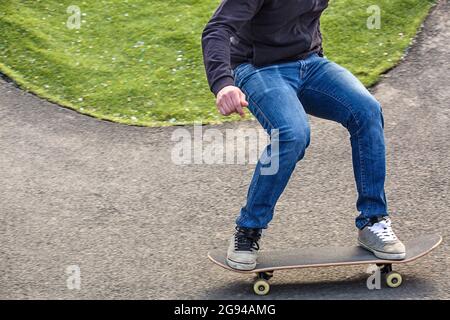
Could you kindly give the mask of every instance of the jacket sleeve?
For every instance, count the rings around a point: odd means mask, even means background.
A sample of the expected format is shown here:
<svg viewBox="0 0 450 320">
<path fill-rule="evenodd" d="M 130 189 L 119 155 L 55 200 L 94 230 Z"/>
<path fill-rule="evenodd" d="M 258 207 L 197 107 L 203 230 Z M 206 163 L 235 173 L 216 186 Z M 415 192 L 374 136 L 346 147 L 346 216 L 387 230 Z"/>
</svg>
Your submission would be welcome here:
<svg viewBox="0 0 450 320">
<path fill-rule="evenodd" d="M 265 0 L 223 0 L 202 32 L 202 41 L 203 59 L 208 82 L 211 90 L 215 96 L 224 87 L 230 85 L 234 85 L 234 79 L 231 72 L 230 55 L 230 37 L 233 35 L 259 11 Z"/>
</svg>

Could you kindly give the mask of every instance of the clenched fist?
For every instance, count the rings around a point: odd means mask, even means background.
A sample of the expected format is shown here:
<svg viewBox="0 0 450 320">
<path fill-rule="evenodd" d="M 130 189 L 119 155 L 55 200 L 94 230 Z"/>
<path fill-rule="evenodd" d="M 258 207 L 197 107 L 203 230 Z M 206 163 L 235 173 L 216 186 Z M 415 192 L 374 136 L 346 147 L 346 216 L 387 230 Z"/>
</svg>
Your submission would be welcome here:
<svg viewBox="0 0 450 320">
<path fill-rule="evenodd" d="M 243 108 L 248 106 L 248 101 L 247 103 L 245 95 L 238 87 L 232 86 L 226 86 L 218 92 L 216 100 L 216 104 L 218 109 L 221 114 L 227 116 L 235 112 L 238 113 L 242 117 L 246 116 L 245 115 Z"/>
</svg>

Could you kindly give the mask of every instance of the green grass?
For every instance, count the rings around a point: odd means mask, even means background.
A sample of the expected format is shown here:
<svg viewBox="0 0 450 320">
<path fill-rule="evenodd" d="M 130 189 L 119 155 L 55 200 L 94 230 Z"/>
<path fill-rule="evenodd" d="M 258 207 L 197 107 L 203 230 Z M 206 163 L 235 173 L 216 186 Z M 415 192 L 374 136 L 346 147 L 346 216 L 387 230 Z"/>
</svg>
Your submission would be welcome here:
<svg viewBox="0 0 450 320">
<path fill-rule="evenodd" d="M 128 124 L 160 126 L 198 122 L 215 123 L 237 119 L 239 117 L 223 117 L 216 112 L 214 97 L 210 92 L 206 81 L 201 53 L 201 32 L 220 0 L 142 0 L 56 1 L 52 0 L 38 1 L 5 0 L 0 2 L 0 71 L 12 78 L 22 87 L 59 104 L 96 117 Z M 433 0 L 332 0 L 322 20 L 325 52 L 327 57 L 347 67 L 368 86 L 376 82 L 380 74 L 392 67 L 398 62 L 432 5 Z M 374 4 L 379 5 L 382 10 L 381 30 L 370 30 L 366 28 L 367 7 Z M 83 21 L 79 30 L 66 28 L 66 21 L 70 15 L 65 11 L 70 4 L 80 6 Z"/>
</svg>

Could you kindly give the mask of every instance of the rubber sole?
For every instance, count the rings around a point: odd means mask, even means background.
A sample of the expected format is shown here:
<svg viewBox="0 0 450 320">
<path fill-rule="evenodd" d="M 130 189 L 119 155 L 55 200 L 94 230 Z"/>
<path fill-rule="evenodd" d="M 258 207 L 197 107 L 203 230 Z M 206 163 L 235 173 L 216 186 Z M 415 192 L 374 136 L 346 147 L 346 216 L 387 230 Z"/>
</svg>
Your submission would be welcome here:
<svg viewBox="0 0 450 320">
<path fill-rule="evenodd" d="M 367 250 L 370 251 L 377 257 L 381 259 L 392 260 L 402 260 L 405 258 L 406 254 L 405 252 L 401 253 L 388 253 L 380 251 L 374 249 L 369 247 L 363 243 L 358 239 L 358 244 Z"/>
<path fill-rule="evenodd" d="M 231 268 L 239 270 L 248 271 L 252 270 L 256 268 L 256 262 L 254 263 L 246 263 L 238 262 L 231 260 L 227 258 L 227 263 Z"/>
</svg>

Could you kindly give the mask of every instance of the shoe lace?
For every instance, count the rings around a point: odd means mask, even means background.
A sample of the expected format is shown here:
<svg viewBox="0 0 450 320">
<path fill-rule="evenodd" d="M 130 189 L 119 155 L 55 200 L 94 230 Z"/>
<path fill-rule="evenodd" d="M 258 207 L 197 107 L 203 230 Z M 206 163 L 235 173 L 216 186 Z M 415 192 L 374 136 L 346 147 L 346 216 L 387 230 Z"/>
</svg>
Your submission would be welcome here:
<svg viewBox="0 0 450 320">
<path fill-rule="evenodd" d="M 247 232 L 241 229 L 236 228 L 235 239 L 235 250 L 238 251 L 246 251 L 259 250 L 259 244 L 258 242 L 260 238 L 260 234 L 256 232 Z"/>
<path fill-rule="evenodd" d="M 384 219 L 376 223 L 369 227 L 369 231 L 370 230 L 380 239 L 384 242 L 396 241 L 398 239 L 397 238 L 391 226 L 391 220 L 388 218 L 384 218 Z"/>
</svg>

